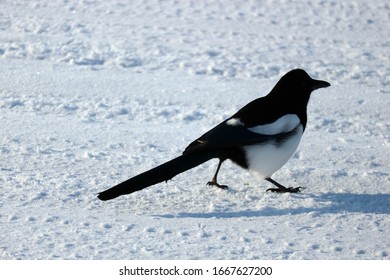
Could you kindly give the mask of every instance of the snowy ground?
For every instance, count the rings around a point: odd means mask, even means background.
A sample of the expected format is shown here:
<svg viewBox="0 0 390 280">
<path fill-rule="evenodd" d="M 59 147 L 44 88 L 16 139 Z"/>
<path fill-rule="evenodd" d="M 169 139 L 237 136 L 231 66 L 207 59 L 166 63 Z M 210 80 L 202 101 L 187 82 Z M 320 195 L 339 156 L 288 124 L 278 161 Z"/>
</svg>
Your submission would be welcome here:
<svg viewBox="0 0 390 280">
<path fill-rule="evenodd" d="M 0 8 L 0 259 L 390 259 L 390 89 L 390 5 L 384 1 L 258 1 L 0 1 Z M 225 163 L 219 179 L 230 186 L 228 192 L 205 186 L 214 172 L 217 161 L 211 161 L 162 184 L 107 202 L 98 201 L 96 193 L 180 154 L 187 144 L 253 99 L 266 94 L 285 72 L 298 67 L 306 69 L 313 77 L 329 81 L 332 87 L 314 92 L 309 107 L 308 127 L 296 154 L 273 178 L 287 185 L 308 187 L 300 194 L 281 195 L 264 192 L 270 184 L 256 179 L 232 164 Z"/>
</svg>

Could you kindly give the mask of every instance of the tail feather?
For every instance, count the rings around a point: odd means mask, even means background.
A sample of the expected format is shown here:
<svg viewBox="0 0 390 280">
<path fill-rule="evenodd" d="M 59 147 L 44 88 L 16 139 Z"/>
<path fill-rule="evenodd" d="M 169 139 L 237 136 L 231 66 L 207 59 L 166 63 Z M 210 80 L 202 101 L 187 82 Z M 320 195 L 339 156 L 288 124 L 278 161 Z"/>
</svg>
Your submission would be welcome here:
<svg viewBox="0 0 390 280">
<path fill-rule="evenodd" d="M 170 180 L 175 176 L 199 165 L 213 158 L 217 157 L 217 154 L 211 151 L 201 152 L 186 154 L 180 156 L 154 168 L 129 179 L 117 185 L 98 194 L 98 198 L 104 201 L 113 199 L 119 196 L 132 193 L 161 182 Z"/>
</svg>

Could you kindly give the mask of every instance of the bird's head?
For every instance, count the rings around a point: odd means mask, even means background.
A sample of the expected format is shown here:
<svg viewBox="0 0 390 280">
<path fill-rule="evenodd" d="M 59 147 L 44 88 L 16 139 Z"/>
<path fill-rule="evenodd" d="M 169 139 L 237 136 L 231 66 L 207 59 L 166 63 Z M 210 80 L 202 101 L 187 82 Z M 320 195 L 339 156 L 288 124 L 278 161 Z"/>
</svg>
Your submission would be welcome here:
<svg viewBox="0 0 390 280">
<path fill-rule="evenodd" d="M 310 77 L 307 72 L 301 69 L 294 69 L 285 74 L 278 82 L 275 86 L 271 93 L 278 95 L 283 95 L 296 98 L 304 98 L 308 100 L 312 91 L 321 88 L 329 87 L 330 83 L 321 80 L 317 80 Z"/>
</svg>

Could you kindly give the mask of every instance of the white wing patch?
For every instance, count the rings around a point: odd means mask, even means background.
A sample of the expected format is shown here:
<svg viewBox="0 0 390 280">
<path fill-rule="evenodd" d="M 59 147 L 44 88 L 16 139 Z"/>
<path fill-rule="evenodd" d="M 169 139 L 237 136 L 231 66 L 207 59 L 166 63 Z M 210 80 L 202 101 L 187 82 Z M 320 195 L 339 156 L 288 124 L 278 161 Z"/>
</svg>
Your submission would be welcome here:
<svg viewBox="0 0 390 280">
<path fill-rule="evenodd" d="M 232 126 L 236 126 L 243 125 L 243 124 L 240 120 L 239 118 L 233 118 L 229 120 L 225 123 L 228 125 Z"/>
<path fill-rule="evenodd" d="M 298 116 L 294 114 L 287 114 L 272 123 L 264 125 L 261 125 L 249 128 L 247 129 L 255 133 L 267 135 L 273 135 L 281 133 L 285 133 L 291 131 L 295 128 L 300 124 L 300 120 Z M 229 122 L 237 119 L 232 119 L 227 122 Z"/>
</svg>

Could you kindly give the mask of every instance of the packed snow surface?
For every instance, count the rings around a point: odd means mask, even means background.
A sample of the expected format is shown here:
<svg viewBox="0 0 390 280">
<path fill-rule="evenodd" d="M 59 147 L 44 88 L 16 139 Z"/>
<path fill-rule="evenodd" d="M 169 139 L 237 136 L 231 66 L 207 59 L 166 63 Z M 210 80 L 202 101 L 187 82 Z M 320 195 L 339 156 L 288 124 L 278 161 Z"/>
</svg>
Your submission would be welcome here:
<svg viewBox="0 0 390 280">
<path fill-rule="evenodd" d="M 390 64 L 390 5 L 388 1 L 154 1 L 20 1 L 0 1 L 0 259 L 390 259 Z M 301 194 L 278 194 L 264 192 L 271 184 L 253 177 L 228 161 L 223 165 L 219 177 L 220 183 L 229 185 L 228 191 L 206 186 L 215 171 L 217 159 L 179 175 L 172 180 L 108 202 L 98 201 L 96 194 L 124 180 L 179 155 L 189 143 L 254 99 L 266 95 L 282 75 L 293 68 L 303 68 L 314 78 L 329 81 L 333 86 L 313 92 L 308 108 L 308 124 L 297 152 L 283 168 L 274 174 L 274 179 L 288 186 L 305 186 Z"/>
</svg>

